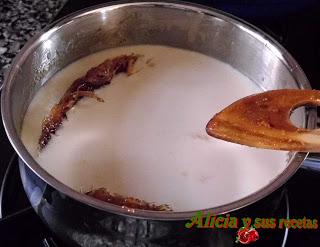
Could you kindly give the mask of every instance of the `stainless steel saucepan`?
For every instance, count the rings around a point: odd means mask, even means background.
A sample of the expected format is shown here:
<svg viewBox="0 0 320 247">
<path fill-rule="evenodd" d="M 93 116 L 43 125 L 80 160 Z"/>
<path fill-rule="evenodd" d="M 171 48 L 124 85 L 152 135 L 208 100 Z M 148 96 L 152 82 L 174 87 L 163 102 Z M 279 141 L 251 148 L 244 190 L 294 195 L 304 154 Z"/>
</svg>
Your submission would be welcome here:
<svg viewBox="0 0 320 247">
<path fill-rule="evenodd" d="M 101 5 L 72 14 L 51 25 L 29 41 L 14 61 L 6 77 L 1 100 L 2 117 L 7 134 L 20 159 L 20 171 L 25 190 L 32 205 L 44 222 L 60 237 L 69 243 L 84 246 L 153 246 L 194 246 L 191 239 L 199 232 L 184 228 L 184 223 L 193 216 L 196 212 L 155 212 L 139 210 L 129 211 L 123 208 L 97 200 L 73 190 L 60 182 L 45 171 L 30 155 L 20 139 L 20 132 L 23 119 L 30 102 L 41 86 L 54 74 L 75 60 L 103 49 L 136 44 L 157 44 L 181 48 L 199 52 L 218 59 L 230 65 L 251 79 L 263 90 L 286 88 L 310 88 L 307 78 L 297 63 L 285 49 L 269 36 L 246 22 L 216 10 L 191 4 L 167 2 L 139 2 L 135 3 L 117 3 Z M 307 155 L 303 153 L 291 153 L 287 166 L 279 176 L 265 187 L 246 197 L 228 204 L 204 210 L 219 214 L 238 210 L 265 197 L 282 185 L 295 173 Z M 298 120 L 310 127 L 315 127 L 315 116 L 313 112 L 303 114 L 303 118 Z"/>
</svg>

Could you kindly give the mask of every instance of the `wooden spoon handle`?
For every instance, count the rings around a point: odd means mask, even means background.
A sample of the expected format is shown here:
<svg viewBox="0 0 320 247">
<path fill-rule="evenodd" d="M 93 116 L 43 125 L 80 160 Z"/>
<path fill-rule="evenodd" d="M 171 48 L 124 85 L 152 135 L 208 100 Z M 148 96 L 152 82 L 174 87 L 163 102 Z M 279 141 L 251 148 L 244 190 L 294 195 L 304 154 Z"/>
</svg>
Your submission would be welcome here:
<svg viewBox="0 0 320 247">
<path fill-rule="evenodd" d="M 254 147 L 278 150 L 314 152 L 320 152 L 320 130 L 310 130 L 294 126 L 290 120 L 290 116 L 293 110 L 300 106 L 307 105 L 320 105 L 320 91 L 314 90 L 283 89 L 281 90 L 275 90 L 249 96 L 241 99 L 235 102 L 214 116 L 207 124 L 206 130 L 209 135 L 219 139 Z"/>
</svg>

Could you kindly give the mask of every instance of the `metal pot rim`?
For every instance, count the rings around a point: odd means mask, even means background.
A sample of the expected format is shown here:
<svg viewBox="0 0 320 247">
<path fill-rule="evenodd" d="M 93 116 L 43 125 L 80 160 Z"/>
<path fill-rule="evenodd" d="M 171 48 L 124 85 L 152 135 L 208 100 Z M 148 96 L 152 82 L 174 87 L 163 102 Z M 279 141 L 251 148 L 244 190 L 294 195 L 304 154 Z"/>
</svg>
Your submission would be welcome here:
<svg viewBox="0 0 320 247">
<path fill-rule="evenodd" d="M 232 23 L 257 39 L 265 41 L 279 58 L 291 71 L 294 78 L 299 81 L 301 88 L 310 88 L 310 85 L 304 73 L 298 64 L 290 54 L 276 41 L 273 38 L 254 26 L 236 17 L 218 10 L 200 5 L 182 2 L 171 1 L 161 2 L 135 2 L 125 3 L 121 1 L 98 5 L 78 11 L 63 18 L 53 23 L 29 40 L 21 51 L 14 60 L 5 78 L 4 85 L 2 90 L 1 103 L 2 118 L 6 133 L 13 147 L 25 164 L 38 176 L 47 183 L 59 191 L 78 201 L 96 208 L 102 210 L 121 215 L 145 219 L 164 220 L 184 220 L 189 219 L 197 212 L 201 210 L 205 214 L 210 211 L 214 214 L 221 214 L 233 211 L 249 205 L 263 198 L 274 191 L 286 182 L 297 170 L 307 155 L 307 153 L 293 153 L 288 165 L 276 178 L 267 185 L 259 190 L 239 200 L 219 206 L 207 209 L 200 209 L 195 211 L 177 212 L 161 212 L 133 209 L 128 209 L 98 200 L 83 194 L 74 190 L 60 182 L 43 169 L 32 157 L 24 146 L 17 131 L 14 126 L 12 116 L 10 109 L 11 96 L 10 92 L 15 74 L 30 52 L 40 43 L 50 37 L 50 35 L 69 22 L 75 19 L 84 17 L 88 15 L 103 11 L 103 9 L 112 9 L 130 6 L 157 6 L 177 9 L 191 11 L 216 17 Z M 307 122 L 313 127 L 314 123 Z"/>
</svg>

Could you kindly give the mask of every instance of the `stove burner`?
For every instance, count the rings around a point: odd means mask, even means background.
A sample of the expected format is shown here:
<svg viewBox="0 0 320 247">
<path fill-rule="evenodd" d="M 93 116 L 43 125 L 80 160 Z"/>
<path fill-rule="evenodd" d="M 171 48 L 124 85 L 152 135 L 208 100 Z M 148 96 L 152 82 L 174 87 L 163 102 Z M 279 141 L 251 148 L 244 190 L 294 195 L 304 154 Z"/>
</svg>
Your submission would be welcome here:
<svg viewBox="0 0 320 247">
<path fill-rule="evenodd" d="M 5 173 L 0 190 L 0 233 L 1 231 L 0 240 L 1 246 L 37 246 L 51 247 L 66 246 L 57 243 L 60 241 L 51 235 L 53 235 L 36 214 L 30 204 L 24 191 L 19 172 L 18 163 L 18 157 L 15 153 L 11 158 Z M 11 234 L 15 231 L 15 235 Z M 38 242 L 38 245 L 34 244 Z"/>
<path fill-rule="evenodd" d="M 0 193 L 0 218 L 3 218 L 21 210 L 28 208 L 32 208 L 24 192 L 19 172 L 18 165 L 17 155 L 15 153 L 11 158 L 5 173 L 2 183 Z"/>
</svg>

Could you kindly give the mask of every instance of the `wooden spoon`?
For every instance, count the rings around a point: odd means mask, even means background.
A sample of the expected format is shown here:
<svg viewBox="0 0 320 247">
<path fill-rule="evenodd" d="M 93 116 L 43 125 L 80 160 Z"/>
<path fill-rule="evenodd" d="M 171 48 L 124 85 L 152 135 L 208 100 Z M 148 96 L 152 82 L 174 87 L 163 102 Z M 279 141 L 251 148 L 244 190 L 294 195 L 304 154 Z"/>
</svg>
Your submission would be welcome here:
<svg viewBox="0 0 320 247">
<path fill-rule="evenodd" d="M 320 91 L 314 90 L 284 89 L 280 90 L 275 90 L 249 96 L 241 99 L 233 103 L 217 114 L 207 123 L 206 130 L 209 135 L 219 139 L 254 147 L 261 148 L 278 150 L 297 151 L 320 152 L 320 130 L 311 130 L 297 127 L 292 124 L 290 120 L 290 115 L 295 108 L 305 105 L 320 105 Z"/>
</svg>

